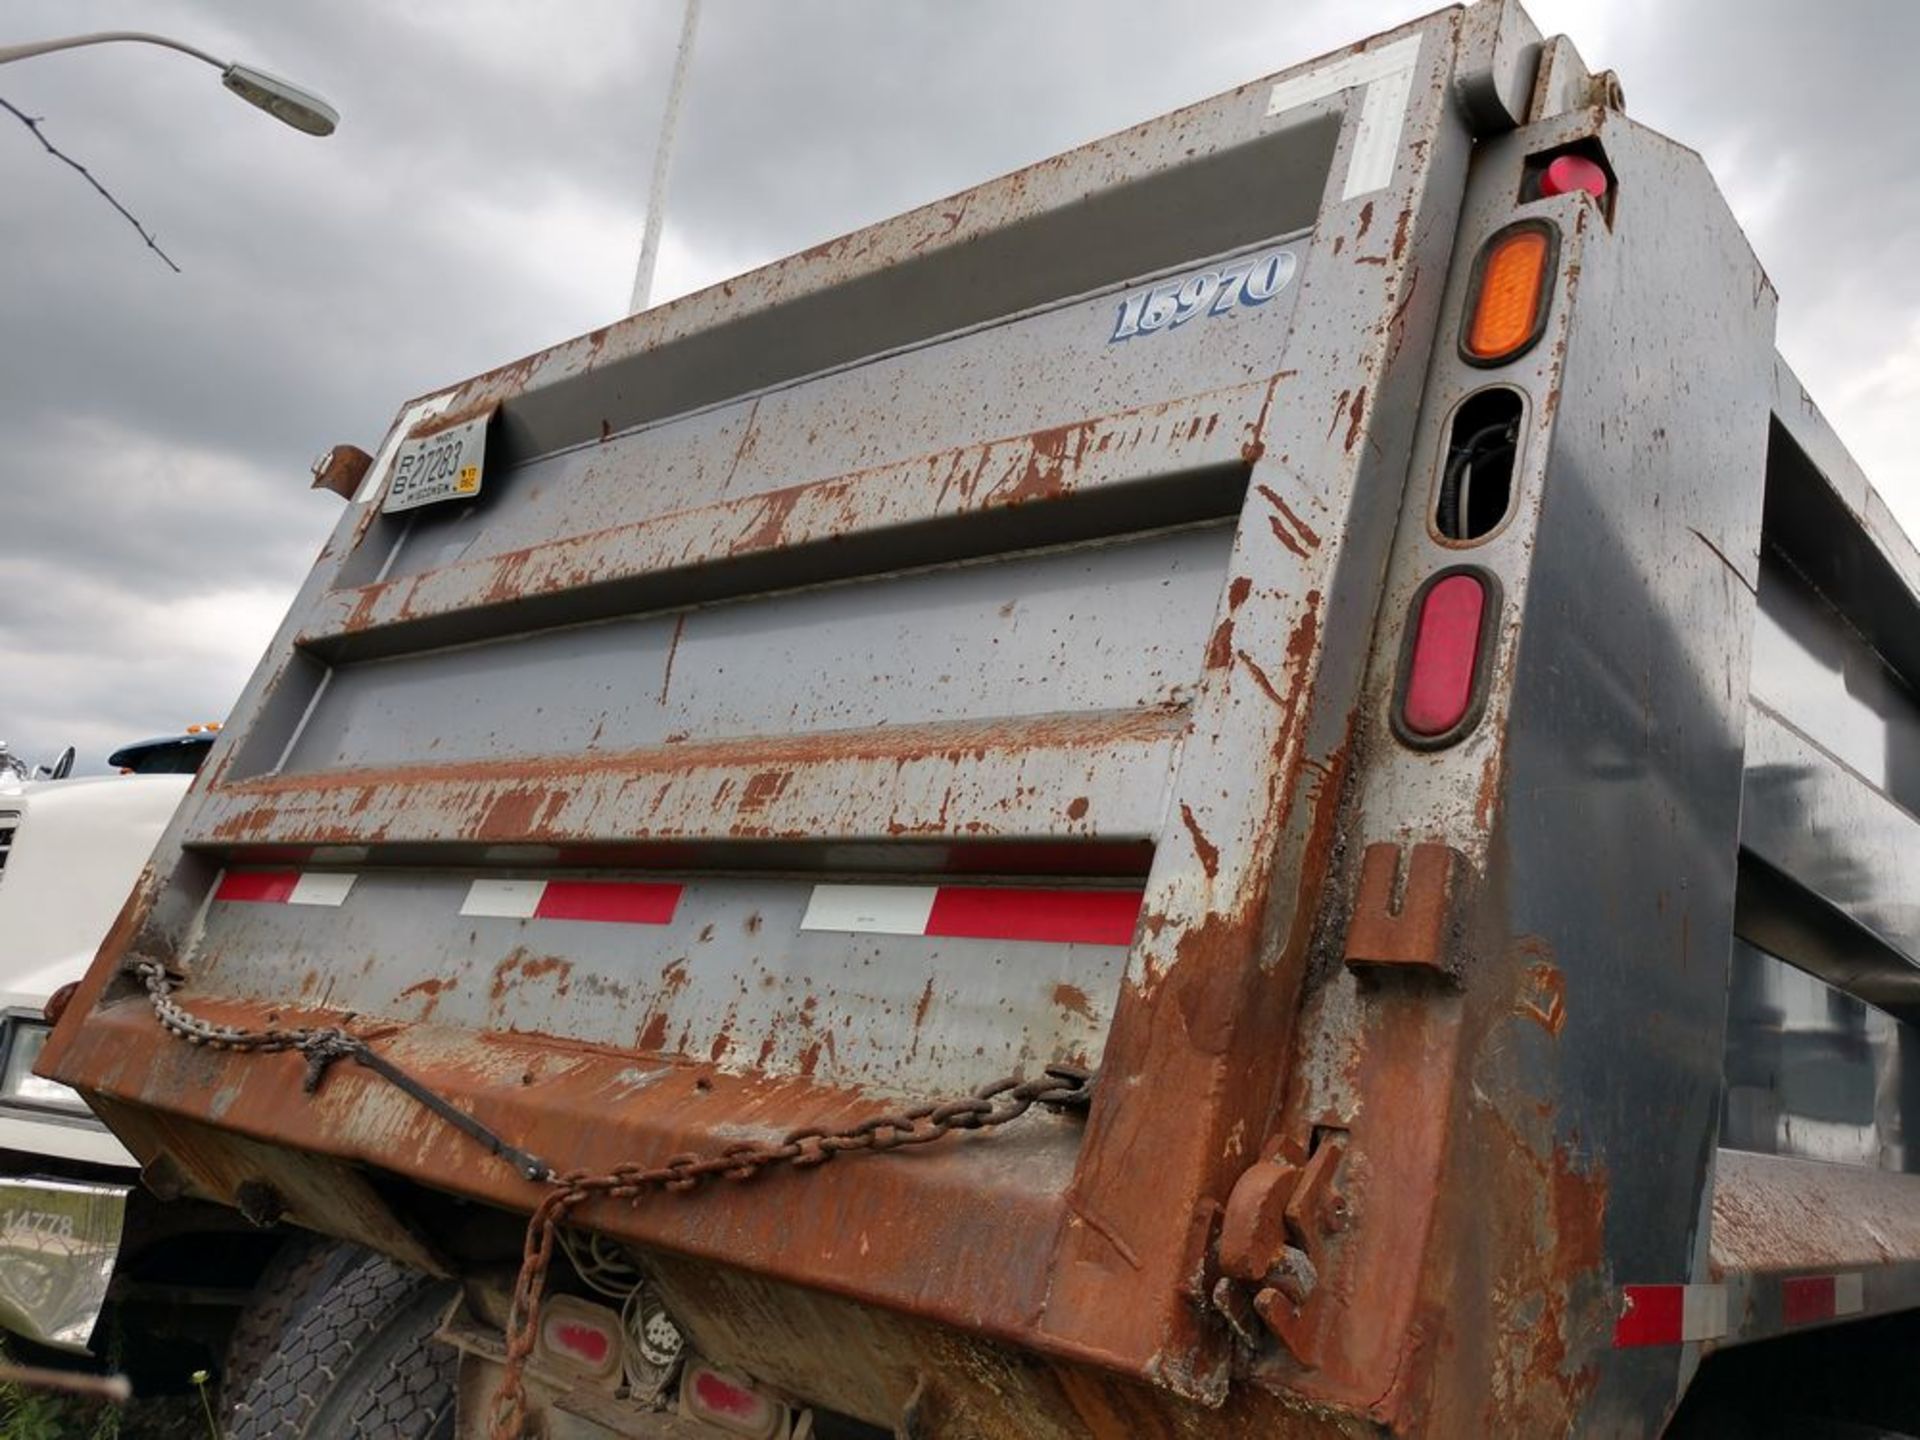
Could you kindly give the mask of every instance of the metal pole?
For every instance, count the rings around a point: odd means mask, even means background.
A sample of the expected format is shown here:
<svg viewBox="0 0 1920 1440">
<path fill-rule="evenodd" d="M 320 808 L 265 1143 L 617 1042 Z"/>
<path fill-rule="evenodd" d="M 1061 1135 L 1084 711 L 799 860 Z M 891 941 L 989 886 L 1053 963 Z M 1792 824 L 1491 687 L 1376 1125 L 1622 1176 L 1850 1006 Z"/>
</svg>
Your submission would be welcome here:
<svg viewBox="0 0 1920 1440">
<path fill-rule="evenodd" d="M 201 60 L 224 71 L 229 63 L 195 47 L 167 37 L 145 32 L 109 31 L 0 47 L 0 64 L 69 49 L 106 43 L 127 42 L 151 44 L 175 50 Z"/>
<path fill-rule="evenodd" d="M 648 308 L 663 227 L 665 206 L 674 137 L 681 107 L 697 23 L 700 0 L 686 0 L 682 27 L 659 137 L 648 195 L 641 250 L 630 300 L 629 313 L 637 313 Z"/>
</svg>

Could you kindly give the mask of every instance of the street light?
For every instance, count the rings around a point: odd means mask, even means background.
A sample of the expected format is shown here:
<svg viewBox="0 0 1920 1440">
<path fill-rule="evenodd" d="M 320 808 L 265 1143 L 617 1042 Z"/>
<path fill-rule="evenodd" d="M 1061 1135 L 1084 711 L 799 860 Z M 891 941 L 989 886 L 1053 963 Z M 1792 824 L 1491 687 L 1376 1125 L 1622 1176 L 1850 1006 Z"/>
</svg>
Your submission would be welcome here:
<svg viewBox="0 0 1920 1440">
<path fill-rule="evenodd" d="M 244 100 L 303 133 L 324 137 L 335 131 L 339 115 L 325 100 L 283 79 L 251 67 L 222 60 L 199 49 L 167 37 L 148 33 L 115 31 L 88 34 L 0 47 L 0 64 L 59 51 L 104 43 L 129 42 L 152 44 L 187 54 L 220 70 L 223 85 Z"/>
</svg>

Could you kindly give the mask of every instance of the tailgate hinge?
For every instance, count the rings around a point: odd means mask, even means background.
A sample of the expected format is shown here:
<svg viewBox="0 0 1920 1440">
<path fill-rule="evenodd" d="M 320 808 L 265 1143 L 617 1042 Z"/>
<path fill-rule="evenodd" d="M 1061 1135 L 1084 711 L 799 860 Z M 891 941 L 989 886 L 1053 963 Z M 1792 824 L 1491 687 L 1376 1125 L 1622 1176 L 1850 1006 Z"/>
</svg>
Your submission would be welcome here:
<svg viewBox="0 0 1920 1440">
<path fill-rule="evenodd" d="M 1348 1203 L 1335 1184 L 1346 1149 L 1345 1131 L 1324 1131 L 1308 1159 L 1299 1166 L 1279 1158 L 1258 1162 L 1241 1175 L 1225 1206 L 1218 1246 L 1221 1275 L 1212 1292 L 1213 1303 L 1245 1343 L 1257 1345 L 1256 1319 L 1304 1365 L 1313 1366 L 1317 1350 L 1306 1311 L 1321 1283 L 1328 1239 L 1347 1228 Z"/>
</svg>

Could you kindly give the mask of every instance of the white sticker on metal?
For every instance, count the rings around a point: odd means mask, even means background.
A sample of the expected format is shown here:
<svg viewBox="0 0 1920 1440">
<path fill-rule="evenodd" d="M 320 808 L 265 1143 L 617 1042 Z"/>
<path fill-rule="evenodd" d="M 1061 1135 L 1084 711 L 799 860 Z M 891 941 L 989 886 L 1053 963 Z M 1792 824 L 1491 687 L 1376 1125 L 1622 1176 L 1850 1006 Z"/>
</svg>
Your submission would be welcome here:
<svg viewBox="0 0 1920 1440">
<path fill-rule="evenodd" d="M 1729 1326 L 1728 1290 L 1722 1285 L 1687 1285 L 1684 1293 L 1680 1338 L 1684 1343 L 1721 1337 L 1727 1334 Z"/>
<path fill-rule="evenodd" d="M 1834 1312 L 1836 1316 L 1859 1315 L 1864 1309 L 1864 1275 L 1859 1272 L 1851 1272 L 1834 1276 Z"/>
<path fill-rule="evenodd" d="M 355 882 L 356 874 L 332 872 L 301 872 L 288 895 L 287 902 L 291 904 L 337 907 L 343 904 Z"/>
<path fill-rule="evenodd" d="M 546 880 L 480 879 L 472 882 L 460 910 L 462 916 L 532 919 L 547 886 Z"/>
<path fill-rule="evenodd" d="M 1417 33 L 1378 50 L 1350 54 L 1273 85 L 1266 112 L 1269 118 L 1357 86 L 1365 88 L 1342 195 L 1344 201 L 1381 189 L 1391 181 L 1420 50 L 1421 39 Z"/>
<path fill-rule="evenodd" d="M 925 934 L 938 892 L 937 887 L 921 886 L 853 885 L 815 885 L 800 927 L 804 931 L 839 931 L 920 936 Z"/>
</svg>

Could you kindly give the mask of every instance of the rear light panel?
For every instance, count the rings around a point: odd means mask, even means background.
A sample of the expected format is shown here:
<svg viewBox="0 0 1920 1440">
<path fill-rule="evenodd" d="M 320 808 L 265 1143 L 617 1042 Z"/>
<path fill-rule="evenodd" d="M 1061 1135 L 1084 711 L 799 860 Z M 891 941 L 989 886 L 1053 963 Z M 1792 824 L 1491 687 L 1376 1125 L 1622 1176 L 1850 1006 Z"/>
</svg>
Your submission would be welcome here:
<svg viewBox="0 0 1920 1440">
<path fill-rule="evenodd" d="M 1548 220 L 1532 218 L 1512 223 L 1494 234 L 1483 246 L 1474 264 L 1460 339 L 1460 353 L 1468 363 L 1486 368 L 1507 363 L 1528 352 L 1544 332 L 1557 270 L 1559 230 Z"/>
<path fill-rule="evenodd" d="M 1393 701 L 1392 724 L 1398 739 L 1416 749 L 1439 749 L 1457 742 L 1475 727 L 1484 709 L 1496 636 L 1501 594 L 1497 578 L 1479 567 L 1458 567 L 1435 574 L 1416 592 L 1405 623 L 1399 677 Z"/>
</svg>

